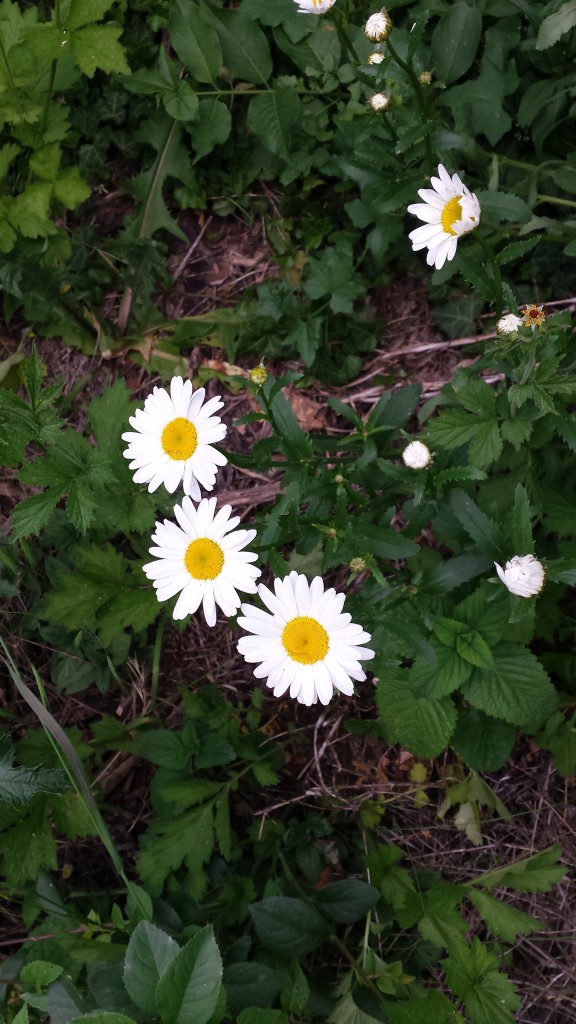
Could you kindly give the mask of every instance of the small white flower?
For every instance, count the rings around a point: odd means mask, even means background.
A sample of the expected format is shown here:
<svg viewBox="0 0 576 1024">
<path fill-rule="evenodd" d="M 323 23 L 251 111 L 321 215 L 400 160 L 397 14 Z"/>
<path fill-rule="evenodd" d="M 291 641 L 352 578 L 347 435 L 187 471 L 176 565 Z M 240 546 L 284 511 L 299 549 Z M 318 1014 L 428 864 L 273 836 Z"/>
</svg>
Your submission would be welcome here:
<svg viewBox="0 0 576 1024">
<path fill-rule="evenodd" d="M 183 491 L 199 502 L 201 495 L 199 484 L 207 490 L 213 490 L 218 467 L 226 464 L 228 458 L 211 446 L 225 437 L 227 429 L 219 417 L 212 415 L 225 404 L 217 396 L 204 403 L 205 389 L 201 388 L 193 393 L 192 382 L 176 375 L 171 382 L 169 395 L 166 389 L 155 387 L 145 401 L 143 409 L 138 409 L 129 422 L 136 432 L 124 432 L 121 437 L 129 443 L 123 457 L 131 460 L 129 467 L 134 473 L 134 483 L 148 483 L 148 491 L 153 492 L 163 483 L 169 492 L 173 493 L 182 481 Z"/>
<path fill-rule="evenodd" d="M 523 324 L 523 319 L 515 314 L 509 313 L 502 316 L 496 323 L 496 332 L 500 335 L 510 335 L 517 334 L 519 329 Z"/>
<path fill-rule="evenodd" d="M 337 0 L 293 0 L 299 5 L 299 13 L 308 13 L 321 15 L 329 11 L 336 1 Z"/>
<path fill-rule="evenodd" d="M 367 21 L 364 28 L 364 33 L 369 40 L 375 43 L 383 42 L 389 34 L 392 27 L 392 22 L 384 7 L 381 11 L 370 16 Z"/>
<path fill-rule="evenodd" d="M 384 61 L 384 54 L 377 52 L 373 52 L 368 56 L 367 63 L 370 65 L 378 65 Z"/>
<path fill-rule="evenodd" d="M 291 697 L 308 706 L 316 703 L 329 704 L 334 688 L 347 695 L 353 694 L 353 680 L 363 681 L 366 676 L 359 663 L 374 657 L 374 652 L 362 646 L 372 638 L 360 626 L 351 622 L 351 615 L 342 612 L 345 596 L 330 588 L 325 591 L 322 577 L 316 577 L 310 584 L 305 576 L 293 570 L 284 580 L 275 579 L 273 592 L 263 585 L 258 586 L 259 597 L 270 611 L 266 612 L 254 606 L 243 604 L 239 624 L 253 635 L 241 637 L 237 647 L 247 662 L 261 662 L 253 671 L 257 678 L 268 677 L 266 684 L 278 698 L 289 690 Z"/>
<path fill-rule="evenodd" d="M 409 443 L 402 453 L 402 459 L 407 467 L 418 470 L 426 468 L 432 462 L 433 456 L 427 446 L 421 441 L 416 440 Z"/>
<path fill-rule="evenodd" d="M 538 594 L 542 589 L 545 579 L 545 570 L 542 564 L 532 555 L 516 556 L 506 563 L 504 569 L 497 563 L 494 563 L 499 577 L 511 594 L 529 599 Z"/>
<path fill-rule="evenodd" d="M 450 176 L 441 163 L 438 167 L 438 177 L 431 177 L 432 189 L 421 189 L 418 193 L 425 203 L 408 205 L 408 212 L 418 217 L 425 224 L 409 234 L 414 252 L 428 248 L 427 265 L 441 269 L 445 262 L 454 259 L 459 238 L 477 227 L 480 221 L 480 205 L 476 195 L 470 192 L 457 175 Z"/>
<path fill-rule="evenodd" d="M 215 514 L 216 498 L 202 499 L 196 509 L 189 497 L 184 497 L 181 506 L 175 505 L 174 512 L 179 525 L 171 521 L 157 522 L 150 554 L 159 559 L 142 566 L 146 576 L 153 582 L 159 602 L 166 600 L 181 592 L 172 614 L 175 619 L 182 619 L 196 612 L 202 602 L 207 625 L 215 626 L 217 604 L 228 618 L 235 614 L 240 606 L 241 600 L 237 592 L 256 593 L 256 580 L 262 571 L 250 563 L 256 561 L 257 554 L 242 549 L 256 537 L 256 530 L 236 530 L 240 517 L 230 517 L 231 505 L 225 505 Z"/>
<path fill-rule="evenodd" d="M 373 110 L 377 112 L 383 111 L 388 107 L 389 103 L 389 98 L 386 94 L 382 93 L 374 93 L 370 98 L 370 104 Z"/>
</svg>

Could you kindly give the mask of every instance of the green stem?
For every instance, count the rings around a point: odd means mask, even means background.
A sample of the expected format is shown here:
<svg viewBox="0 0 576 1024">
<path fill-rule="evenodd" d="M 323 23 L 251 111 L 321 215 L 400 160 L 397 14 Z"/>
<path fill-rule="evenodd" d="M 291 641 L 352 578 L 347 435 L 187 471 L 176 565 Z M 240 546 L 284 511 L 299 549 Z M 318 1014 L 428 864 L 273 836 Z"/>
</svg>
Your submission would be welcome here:
<svg viewBox="0 0 576 1024">
<path fill-rule="evenodd" d="M 420 115 L 424 130 L 424 140 L 429 176 L 433 173 L 435 165 L 432 150 L 427 121 L 428 119 L 427 105 L 423 90 L 416 74 L 410 64 L 403 60 L 387 38 L 386 46 L 393 59 L 409 78 L 415 93 L 420 111 Z"/>
<path fill-rule="evenodd" d="M 160 619 L 156 634 L 154 646 L 152 668 L 152 682 L 151 689 L 150 712 L 154 713 L 156 705 L 158 689 L 160 659 L 165 625 L 165 615 L 163 614 Z"/>
<path fill-rule="evenodd" d="M 495 312 L 498 317 L 501 314 L 503 305 L 502 288 L 502 281 L 500 267 L 495 257 L 493 250 L 486 242 L 480 234 L 478 239 L 484 251 L 491 269 L 495 287 L 495 299 L 496 307 Z"/>
<path fill-rule="evenodd" d="M 535 198 L 541 202 L 548 202 L 566 206 L 573 208 L 576 208 L 576 201 L 569 200 L 558 197 L 540 194 L 537 194 Z"/>
<path fill-rule="evenodd" d="M 39 125 L 40 134 L 43 134 L 46 128 L 50 104 L 52 99 L 57 66 L 57 59 L 54 59 L 51 64 L 46 96 L 43 110 Z M 55 0 L 54 15 L 54 24 L 59 29 L 61 28 L 60 7 L 60 0 Z"/>
</svg>

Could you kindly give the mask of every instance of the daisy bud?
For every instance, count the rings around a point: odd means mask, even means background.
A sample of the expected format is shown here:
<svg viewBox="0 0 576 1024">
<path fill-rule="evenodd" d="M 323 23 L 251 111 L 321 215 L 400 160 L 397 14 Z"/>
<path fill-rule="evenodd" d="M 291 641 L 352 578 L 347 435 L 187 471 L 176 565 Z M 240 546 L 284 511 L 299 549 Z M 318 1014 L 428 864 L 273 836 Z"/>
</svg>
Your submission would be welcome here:
<svg viewBox="0 0 576 1024">
<path fill-rule="evenodd" d="M 392 27 L 392 22 L 384 7 L 381 11 L 370 16 L 367 21 L 364 28 L 364 33 L 369 40 L 375 43 L 380 43 L 384 41 L 389 34 Z"/>
<path fill-rule="evenodd" d="M 373 110 L 377 112 L 383 111 L 387 108 L 389 104 L 389 100 L 388 96 L 382 93 L 374 93 L 371 97 L 369 102 Z"/>
<path fill-rule="evenodd" d="M 545 579 L 545 568 L 534 556 L 530 555 L 515 556 L 505 564 L 504 570 L 498 563 L 494 563 L 500 579 L 512 594 L 521 597 L 530 598 L 536 595 L 542 590 Z"/>
<path fill-rule="evenodd" d="M 475 194 L 471 193 L 456 174 L 450 176 L 441 163 L 438 167 L 438 177 L 432 176 L 431 181 L 432 189 L 421 189 L 418 194 L 425 202 L 408 206 L 408 212 L 418 217 L 424 223 L 409 234 L 413 250 L 428 249 L 427 264 L 439 270 L 447 260 L 451 261 L 455 255 L 459 238 L 477 227 L 480 221 L 480 204 Z"/>
<path fill-rule="evenodd" d="M 424 85 L 429 85 L 432 79 L 432 75 L 430 71 L 422 71 L 419 75 L 419 82 Z"/>
<path fill-rule="evenodd" d="M 426 468 L 431 463 L 433 458 L 432 454 L 426 445 L 417 440 L 408 444 L 402 453 L 402 459 L 407 467 L 418 470 Z"/>
<path fill-rule="evenodd" d="M 321 15 L 329 11 L 334 4 L 336 0 L 294 0 L 297 4 L 299 8 L 299 13 L 309 13 L 319 15 Z"/>
<path fill-rule="evenodd" d="M 351 572 L 358 574 L 364 572 L 367 568 L 367 564 L 365 559 L 361 557 L 356 557 L 351 559 L 349 566 Z"/>
<path fill-rule="evenodd" d="M 376 65 L 382 63 L 384 59 L 384 54 L 378 52 L 374 52 L 369 55 L 367 62 L 371 65 Z"/>
<path fill-rule="evenodd" d="M 251 369 L 248 373 L 249 379 L 257 386 L 261 388 L 268 378 L 268 373 L 262 362 L 258 366 Z"/>
<path fill-rule="evenodd" d="M 542 306 L 539 306 L 532 304 L 525 306 L 523 316 L 525 324 L 534 327 L 539 327 L 545 322 L 545 314 Z"/>
<path fill-rule="evenodd" d="M 501 317 L 496 324 L 496 331 L 498 335 L 517 335 L 520 327 L 522 326 L 523 322 L 522 318 L 512 313 L 508 313 Z"/>
</svg>

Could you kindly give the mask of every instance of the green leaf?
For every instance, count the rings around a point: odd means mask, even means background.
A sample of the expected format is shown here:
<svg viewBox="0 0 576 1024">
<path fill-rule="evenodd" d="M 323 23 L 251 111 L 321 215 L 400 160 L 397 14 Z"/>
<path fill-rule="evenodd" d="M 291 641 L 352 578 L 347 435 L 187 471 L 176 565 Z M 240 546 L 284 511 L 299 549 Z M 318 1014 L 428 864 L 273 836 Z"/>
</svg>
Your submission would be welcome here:
<svg viewBox="0 0 576 1024">
<path fill-rule="evenodd" d="M 280 1010 L 274 1009 L 263 1009 L 254 1007 L 250 1007 L 242 1010 L 237 1019 L 237 1024 L 289 1024 L 289 1019 L 287 1014 Z"/>
<path fill-rule="evenodd" d="M 28 805 L 33 797 L 39 793 L 61 793 L 69 786 L 65 773 L 59 770 L 48 770 L 12 767 L 13 755 L 9 738 L 6 734 L 0 737 L 0 802 L 7 803 L 15 807 Z"/>
<path fill-rule="evenodd" d="M 381 844 L 365 858 L 374 883 L 379 887 L 384 899 L 396 910 L 404 906 L 409 895 L 415 892 L 415 884 L 407 870 L 398 866 L 398 862 L 403 858 L 402 850 L 392 844 L 386 845 Z"/>
<path fill-rule="evenodd" d="M 504 974 L 500 973 L 498 958 L 485 947 L 478 939 L 474 938 L 470 946 L 460 942 L 451 944 L 449 958 L 443 961 L 448 985 L 464 1002 L 467 1015 L 477 1024 L 514 1024 L 513 1012 L 521 1006 L 515 987 Z"/>
<path fill-rule="evenodd" d="M 206 99 L 200 99 L 197 120 L 190 132 L 192 143 L 195 153 L 195 162 L 211 152 L 216 146 L 225 142 L 229 137 L 232 126 L 232 119 L 228 107 L 216 97 Z"/>
<path fill-rule="evenodd" d="M 483 670 L 476 669 L 468 681 L 463 684 L 462 691 L 466 699 L 475 707 L 494 717 L 500 718 L 514 725 L 537 728 L 555 709 L 557 702 L 557 694 L 544 669 L 536 657 L 522 645 L 501 643 L 493 650 L 494 668 Z"/>
<path fill-rule="evenodd" d="M 292 127 L 299 122 L 301 114 L 301 105 L 299 97 L 293 88 L 278 85 L 275 89 L 261 93 L 252 98 L 248 107 L 247 122 L 249 128 L 271 152 L 285 160 L 289 159 L 292 147 Z"/>
<path fill-rule="evenodd" d="M 137 406 L 132 400 L 124 379 L 118 379 L 111 386 L 107 387 L 101 396 L 93 399 L 88 408 L 88 423 L 100 450 L 117 457 L 125 444 L 121 438 L 122 431 L 130 429 L 128 421 Z"/>
<path fill-rule="evenodd" d="M 552 46 L 566 33 L 576 26 L 576 0 L 569 0 L 557 11 L 547 16 L 540 25 L 536 45 L 536 50 L 544 50 Z"/>
<path fill-rule="evenodd" d="M 272 60 L 268 42 L 265 35 L 255 22 L 244 16 L 240 10 L 214 10 L 210 12 L 213 26 L 218 35 L 222 50 L 224 63 L 234 77 L 258 85 L 266 84 L 272 73 Z"/>
<path fill-rule="evenodd" d="M 530 252 L 542 239 L 542 235 L 535 235 L 528 239 L 511 243 L 505 246 L 496 256 L 497 262 L 502 265 L 515 261 Z"/>
<path fill-rule="evenodd" d="M 537 893 L 542 892 L 549 892 L 552 887 L 563 878 L 567 870 L 564 866 L 556 864 L 562 853 L 562 847 L 555 845 L 534 855 L 486 873 L 475 880 L 474 885 L 478 885 L 485 889 L 490 889 L 502 886 L 521 892 Z"/>
<path fill-rule="evenodd" d="M 464 1018 L 457 1012 L 454 1006 L 442 992 L 428 990 L 423 997 L 386 1004 L 386 1012 L 392 1024 L 465 1024 Z"/>
<path fill-rule="evenodd" d="M 91 193 L 91 189 L 87 183 L 81 176 L 79 169 L 75 166 L 64 170 L 59 174 L 54 184 L 54 196 L 66 209 L 73 210 L 90 197 Z"/>
<path fill-rule="evenodd" d="M 10 207 L 9 218 L 11 225 L 27 238 L 43 237 L 55 233 L 57 229 L 52 223 L 50 216 L 50 207 L 52 192 L 52 188 L 49 183 L 39 182 L 28 185 L 24 191 L 15 197 Z"/>
<path fill-rule="evenodd" d="M 170 5 L 169 24 L 170 40 L 178 56 L 192 76 L 197 82 L 214 85 L 221 71 L 224 62 L 217 33 L 203 9 L 196 3 L 185 2 L 185 0 L 177 0 Z"/>
<path fill-rule="evenodd" d="M 311 299 L 318 299 L 330 295 L 330 306 L 334 313 L 352 313 L 354 300 L 365 292 L 365 284 L 356 271 L 351 250 L 347 248 L 326 247 L 319 255 L 310 257 L 306 265 L 303 286 L 305 292 Z"/>
<path fill-rule="evenodd" d="M 159 820 L 153 822 L 142 842 L 143 850 L 138 860 L 138 870 L 141 877 L 156 892 L 160 891 L 164 882 L 170 873 L 177 870 L 184 864 L 189 870 L 191 878 L 194 882 L 195 894 L 202 895 L 205 887 L 205 878 L 202 867 L 211 856 L 214 846 L 213 806 L 209 803 L 173 820 L 166 822 Z"/>
<path fill-rule="evenodd" d="M 528 204 L 522 199 L 514 194 L 489 190 L 477 192 L 477 197 L 481 205 L 482 215 L 487 214 L 492 218 L 498 221 L 510 221 L 522 224 L 528 223 L 532 216 L 532 212 Z"/>
<path fill-rule="evenodd" d="M 481 549 L 495 559 L 501 558 L 505 545 L 504 539 L 498 526 L 482 512 L 472 498 L 463 491 L 457 490 L 451 495 L 450 504 L 459 522 L 475 543 L 479 545 Z"/>
<path fill-rule="evenodd" d="M 210 1019 L 217 1003 L 222 980 L 222 960 L 214 938 L 212 927 L 208 926 L 199 931 L 172 960 L 161 975 L 156 991 L 156 1001 L 163 1024 L 205 1024 Z"/>
<path fill-rule="evenodd" d="M 434 664 L 420 658 L 416 659 L 410 670 L 410 691 L 416 697 L 437 699 L 448 695 L 461 686 L 471 673 L 471 664 L 463 659 L 458 652 L 443 645 L 432 642 L 432 647 L 436 655 Z M 466 632 L 470 627 L 464 626 Z"/>
<path fill-rule="evenodd" d="M 423 937 L 439 948 L 447 948 L 450 941 L 467 930 L 467 926 L 458 909 L 465 893 L 464 886 L 436 883 L 433 888 L 426 892 L 416 891 L 408 895 L 405 906 L 397 910 L 395 916 L 402 928 L 410 928 L 416 925 Z"/>
<path fill-rule="evenodd" d="M 136 1005 L 150 1016 L 159 1016 L 160 1009 L 156 994 L 159 981 L 180 950 L 179 946 L 168 934 L 147 921 L 140 921 L 130 937 L 125 956 L 123 978 L 126 990 Z"/>
<path fill-rule="evenodd" d="M 27 987 L 32 987 L 38 991 L 55 981 L 63 972 L 64 968 L 60 966 L 47 961 L 37 960 L 25 965 L 20 972 L 20 978 Z"/>
<path fill-rule="evenodd" d="M 42 146 L 33 153 L 30 159 L 30 168 L 34 175 L 44 181 L 53 183 L 57 176 L 61 159 L 61 148 L 58 143 L 54 142 Z"/>
<path fill-rule="evenodd" d="M 189 744 L 185 743 L 181 734 L 166 729 L 158 728 L 144 733 L 140 732 L 136 737 L 134 743 L 134 752 L 156 765 L 177 771 L 187 768 L 193 751 Z"/>
<path fill-rule="evenodd" d="M 45 804 L 42 797 L 37 797 L 38 803 L 33 805 L 31 813 L 25 818 L 12 825 L 8 832 L 0 834 L 0 853 L 3 859 L 2 870 L 8 885 L 17 889 L 30 880 L 35 881 L 41 868 L 52 870 L 57 869 L 56 844 L 46 817 Z"/>
<path fill-rule="evenodd" d="M 438 78 L 447 85 L 461 77 L 472 65 L 480 42 L 482 31 L 482 17 L 478 9 L 458 0 L 450 6 L 440 19 L 432 36 L 432 55 Z"/>
<path fill-rule="evenodd" d="M 227 997 L 227 1002 L 230 1012 L 235 1015 L 248 1007 L 267 1006 L 274 1001 L 283 985 L 284 977 L 282 972 L 267 965 L 254 962 L 239 962 L 229 964 L 224 968 L 223 979 Z"/>
<path fill-rule="evenodd" d="M 511 536 L 513 550 L 525 554 L 534 553 L 531 524 L 530 509 L 528 495 L 523 485 L 517 484 L 515 490 L 515 499 L 512 524 L 512 532 Z"/>
<path fill-rule="evenodd" d="M 126 60 L 124 49 L 118 41 L 123 31 L 122 25 L 108 24 L 101 26 L 91 26 L 78 29 L 72 34 L 72 49 L 76 63 L 83 73 L 92 78 L 96 70 L 99 69 L 107 73 L 115 72 L 130 75 L 130 68 Z"/>
<path fill-rule="evenodd" d="M 458 710 L 458 721 L 450 745 L 468 766 L 476 771 L 487 772 L 495 771 L 502 767 L 512 750 L 516 733 L 515 727 L 508 723 L 489 716 L 474 708 L 463 707 Z"/>
<path fill-rule="evenodd" d="M 327 938 L 329 930 L 324 918 L 317 911 L 300 900 L 289 897 L 271 897 L 260 902 L 251 904 L 249 910 L 260 942 L 269 950 L 289 956 L 300 956 L 315 949 Z"/>
<path fill-rule="evenodd" d="M 461 658 L 470 664 L 478 668 L 491 668 L 493 665 L 493 660 L 491 652 L 486 642 L 478 631 L 470 629 L 466 632 L 456 637 L 456 649 Z"/>
<path fill-rule="evenodd" d="M 379 891 L 371 885 L 358 879 L 351 878 L 328 884 L 316 893 L 316 901 L 322 912 L 337 923 L 351 923 L 365 917 L 368 911 L 376 905 L 380 895 Z"/>
<path fill-rule="evenodd" d="M 45 491 L 25 499 L 17 505 L 13 512 L 12 525 L 12 538 L 19 539 L 40 532 L 47 524 L 58 502 L 66 492 L 66 487 L 53 487 Z"/>
<path fill-rule="evenodd" d="M 115 0 L 71 0 L 65 20 L 66 31 L 71 32 L 88 24 L 96 22 L 102 19 L 105 13 L 112 7 Z"/>
<path fill-rule="evenodd" d="M 416 756 L 425 758 L 438 756 L 447 746 L 455 726 L 457 715 L 455 707 L 449 697 L 435 699 L 415 697 L 408 687 L 408 672 L 400 670 L 393 671 L 387 670 L 384 678 L 380 679 L 377 690 L 377 704 L 381 718 L 381 723 L 389 743 L 399 743 Z"/>
<path fill-rule="evenodd" d="M 504 904 L 498 899 L 476 890 L 470 890 L 468 896 L 482 917 L 490 931 L 494 936 L 512 944 L 516 941 L 517 936 L 527 934 L 543 929 L 545 925 L 530 915 Z"/>
<path fill-rule="evenodd" d="M 553 755 L 555 767 L 560 774 L 573 777 L 576 773 L 576 715 L 567 720 L 561 712 L 556 712 L 546 723 L 544 729 L 536 737 L 536 741 L 543 749 L 550 750 Z"/>
<path fill-rule="evenodd" d="M 80 1017 L 76 1017 L 66 1023 L 68 1024 L 136 1024 L 133 1018 L 127 1016 L 121 1013 L 104 1010 L 95 1010 Z"/>
</svg>

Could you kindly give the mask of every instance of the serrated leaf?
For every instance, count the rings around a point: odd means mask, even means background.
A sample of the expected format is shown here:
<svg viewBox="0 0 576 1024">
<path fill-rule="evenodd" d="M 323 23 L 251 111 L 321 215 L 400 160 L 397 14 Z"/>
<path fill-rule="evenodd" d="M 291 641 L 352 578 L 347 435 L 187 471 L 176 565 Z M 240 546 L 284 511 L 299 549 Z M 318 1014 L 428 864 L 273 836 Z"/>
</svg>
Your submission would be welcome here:
<svg viewBox="0 0 576 1024">
<path fill-rule="evenodd" d="M 289 956 L 300 956 L 315 949 L 327 938 L 329 931 L 326 921 L 317 911 L 300 900 L 289 897 L 271 897 L 258 903 L 251 904 L 249 909 L 259 939 L 267 949 Z"/>
<path fill-rule="evenodd" d="M 98 68 L 106 73 L 116 72 L 129 75 L 131 70 L 126 60 L 124 48 L 118 41 L 123 31 L 123 26 L 114 24 L 94 25 L 77 29 L 72 36 L 72 49 L 76 63 L 83 73 L 91 79 Z"/>
<path fill-rule="evenodd" d="M 108 10 L 112 7 L 115 0 L 71 0 L 68 12 L 65 19 L 65 26 L 68 32 L 73 31 L 86 25 L 101 20 Z"/>
<path fill-rule="evenodd" d="M 531 208 L 523 199 L 511 193 L 499 192 L 491 190 L 477 192 L 482 212 L 487 214 L 499 221 L 509 221 L 524 224 L 528 223 L 532 216 Z"/>
<path fill-rule="evenodd" d="M 504 974 L 500 972 L 498 959 L 475 937 L 469 947 L 463 943 L 451 943 L 449 959 L 443 961 L 449 986 L 464 1002 L 467 1015 L 477 1024 L 514 1024 L 513 1011 L 519 1009 L 520 1002 L 514 986 Z"/>
<path fill-rule="evenodd" d="M 16 889 L 21 888 L 26 882 L 36 880 L 40 869 L 55 870 L 57 866 L 56 844 L 46 817 L 45 804 L 39 796 L 39 803 L 33 806 L 32 811 L 26 818 L 13 824 L 9 831 L 0 834 L 0 853 L 3 859 L 3 871 L 7 884 Z"/>
<path fill-rule="evenodd" d="M 89 198 L 91 194 L 91 190 L 87 182 L 81 177 L 80 170 L 76 167 L 71 167 L 63 170 L 58 176 L 54 184 L 54 196 L 66 209 L 73 210 Z"/>
<path fill-rule="evenodd" d="M 377 704 L 380 713 L 382 726 L 389 742 L 399 743 L 416 756 L 425 758 L 437 756 L 445 749 L 449 742 L 456 723 L 457 714 L 454 705 L 448 696 L 437 699 L 415 697 L 408 688 L 408 671 L 396 670 L 395 672 L 387 671 L 385 677 L 380 679 L 377 691 Z"/>
<path fill-rule="evenodd" d="M 474 884 L 486 889 L 490 889 L 502 886 L 514 889 L 515 891 L 532 893 L 549 892 L 553 885 L 562 879 L 568 870 L 557 862 L 562 853 L 562 847 L 555 845 L 534 855 L 485 873 L 475 880 Z"/>
<path fill-rule="evenodd" d="M 495 558 L 500 558 L 505 545 L 504 539 L 499 528 L 477 505 L 472 498 L 463 491 L 457 490 L 451 495 L 450 504 L 458 520 L 469 535 L 486 553 Z"/>
<path fill-rule="evenodd" d="M 397 910 L 395 916 L 402 928 L 409 928 L 417 925 L 422 936 L 439 948 L 447 948 L 450 941 L 467 930 L 467 926 L 458 909 L 465 893 L 464 886 L 436 883 L 433 888 L 426 892 L 415 891 L 407 896 L 405 906 Z"/>
<path fill-rule="evenodd" d="M 495 771 L 502 767 L 512 750 L 516 734 L 516 728 L 511 724 L 489 716 L 474 708 L 463 707 L 459 709 L 458 720 L 450 745 L 468 766 L 476 771 L 487 772 Z"/>
<path fill-rule="evenodd" d="M 157 995 L 158 983 L 180 951 L 178 944 L 166 933 L 149 922 L 140 921 L 130 937 L 125 957 L 123 977 L 125 988 L 135 1004 L 150 1016 L 158 1016 L 160 1009 Z"/>
<path fill-rule="evenodd" d="M 477 890 L 470 890 L 468 896 L 485 922 L 492 935 L 509 943 L 514 943 L 518 935 L 528 934 L 543 929 L 545 925 L 530 915 L 504 904 L 502 901 Z"/>
<path fill-rule="evenodd" d="M 511 243 L 504 247 L 496 256 L 497 262 L 502 265 L 512 262 L 522 257 L 532 250 L 542 240 L 542 235 L 534 235 L 529 239 Z"/>
<path fill-rule="evenodd" d="M 0 736 L 0 802 L 7 803 L 15 807 L 26 806 L 39 793 L 47 793 L 58 794 L 63 792 L 69 784 L 65 772 L 58 770 L 47 770 L 16 767 L 12 765 L 12 750 L 8 736 Z"/>
<path fill-rule="evenodd" d="M 285 160 L 289 159 L 292 146 L 292 127 L 300 121 L 301 102 L 298 95 L 293 88 L 278 85 L 275 89 L 263 92 L 252 98 L 248 107 L 247 120 L 248 127 L 264 144 L 271 152 Z"/>
<path fill-rule="evenodd" d="M 53 487 L 45 491 L 25 499 L 17 505 L 13 512 L 12 523 L 12 535 L 14 539 L 20 539 L 40 532 L 48 522 L 58 502 L 66 492 L 66 487 Z"/>
<path fill-rule="evenodd" d="M 576 26 L 576 0 L 569 0 L 557 11 L 547 16 L 540 25 L 536 45 L 536 50 L 544 50 L 552 46 L 566 33 Z"/>
<path fill-rule="evenodd" d="M 195 895 L 201 896 L 205 887 L 205 878 L 202 868 L 211 855 L 214 845 L 213 812 L 212 804 L 206 804 L 193 811 L 168 822 L 154 821 L 143 841 L 143 851 L 139 858 L 137 866 L 141 878 L 151 886 L 154 891 L 159 891 L 168 875 L 185 864 L 194 882 Z"/>
<path fill-rule="evenodd" d="M 493 651 L 494 665 L 492 669 L 475 670 L 470 678 L 462 686 L 463 695 L 473 706 L 493 716 L 518 726 L 537 726 L 553 712 L 557 704 L 557 694 L 539 660 L 520 644 L 498 644 Z"/>
<path fill-rule="evenodd" d="M 441 644 L 431 643 L 436 655 L 436 661 L 432 664 L 420 658 L 416 659 L 410 670 L 410 691 L 415 697 L 437 699 L 448 695 L 461 686 L 471 673 L 472 669 L 470 664 L 460 656 L 458 652 Z"/>
</svg>

